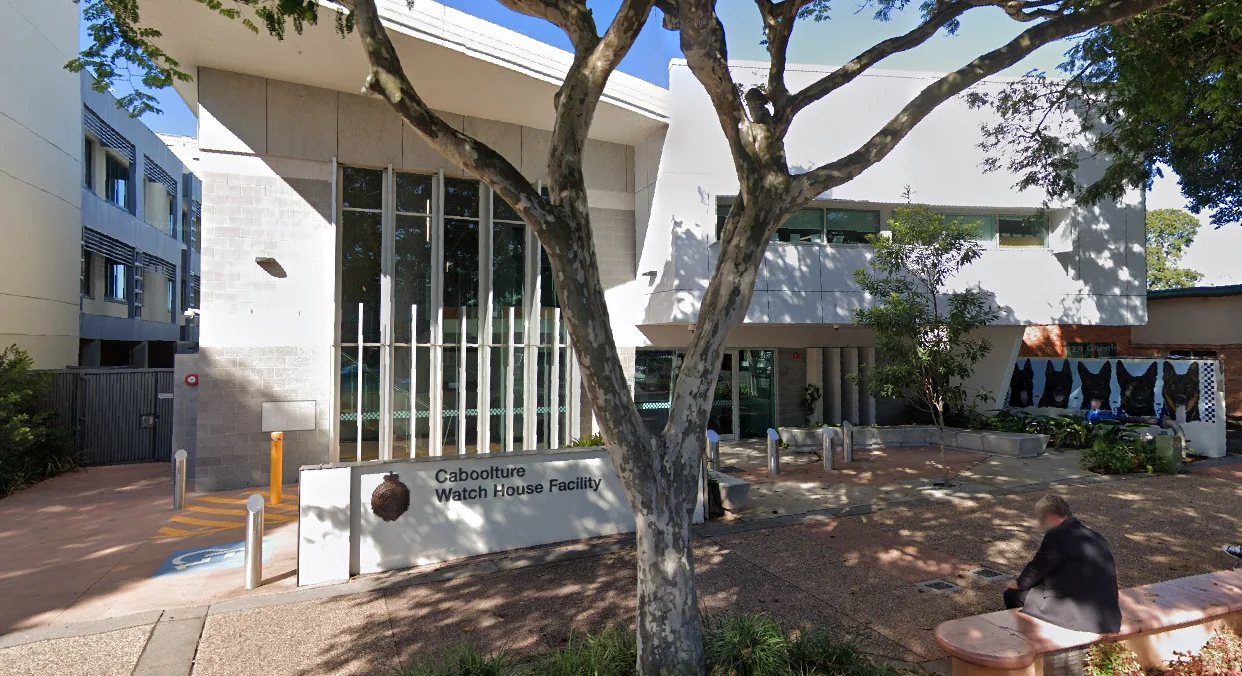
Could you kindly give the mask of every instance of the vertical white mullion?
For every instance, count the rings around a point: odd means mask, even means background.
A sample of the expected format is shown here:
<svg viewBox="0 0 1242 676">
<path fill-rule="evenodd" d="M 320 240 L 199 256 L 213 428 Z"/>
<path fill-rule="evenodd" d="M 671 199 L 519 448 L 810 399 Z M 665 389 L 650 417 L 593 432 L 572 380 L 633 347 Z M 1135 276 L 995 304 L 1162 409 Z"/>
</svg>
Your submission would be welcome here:
<svg viewBox="0 0 1242 676">
<path fill-rule="evenodd" d="M 335 463 L 340 461 L 340 420 L 341 362 L 342 342 L 340 332 L 342 314 L 341 301 L 342 272 L 341 245 L 342 240 L 341 221 L 338 211 L 339 199 L 337 193 L 340 185 L 336 156 L 331 161 L 331 219 L 333 230 L 334 291 L 333 300 L 334 323 L 332 329 L 331 344 L 335 347 L 332 351 L 332 367 L 331 381 L 334 385 L 330 405 L 331 445 L 329 453 L 329 461 Z M 199 234 L 201 238 L 201 220 Z"/>
<path fill-rule="evenodd" d="M 526 248 L 527 254 L 526 287 L 530 294 L 524 299 L 526 303 L 526 327 L 524 343 L 525 359 L 525 370 L 523 375 L 524 431 L 524 444 L 531 450 L 537 449 L 537 382 L 538 348 L 541 341 L 540 320 L 540 262 L 541 250 L 538 239 L 526 228 Z"/>
<path fill-rule="evenodd" d="M 360 302 L 358 306 L 358 323 L 357 334 L 358 354 L 356 364 L 357 373 L 356 382 L 356 452 L 355 461 L 362 461 L 362 433 L 363 401 L 364 333 L 363 329 L 364 303 Z"/>
<path fill-rule="evenodd" d="M 441 169 L 436 175 L 432 209 L 428 222 L 431 229 L 432 253 L 430 325 L 429 373 L 429 456 L 441 456 L 443 449 L 443 284 L 444 264 L 443 243 L 444 209 L 444 173 Z"/>
<path fill-rule="evenodd" d="M 467 373 L 466 360 L 468 352 L 467 342 L 468 320 L 466 313 L 468 308 L 460 305 L 459 349 L 457 387 L 457 436 L 456 440 L 457 448 L 457 455 L 465 454 L 466 410 L 467 403 L 466 392 L 466 383 Z"/>
<path fill-rule="evenodd" d="M 555 449 L 560 447 L 560 355 L 561 350 L 560 329 L 560 308 L 555 308 L 553 312 L 552 335 L 552 355 L 549 388 L 549 449 Z"/>
<path fill-rule="evenodd" d="M 733 351 L 731 372 L 730 376 L 731 390 L 731 413 L 733 433 L 733 438 L 740 439 L 740 381 L 741 351 Z"/>
<path fill-rule="evenodd" d="M 581 384 L 579 367 L 572 341 L 567 350 L 567 359 L 569 371 L 568 387 L 569 391 L 569 433 L 571 440 L 582 437 L 581 424 Z"/>
<path fill-rule="evenodd" d="M 507 330 L 506 359 L 507 357 L 504 397 L 505 417 L 504 452 L 513 452 L 514 434 L 513 402 L 515 358 L 515 308 L 509 306 L 507 315 L 508 323 Z"/>
<path fill-rule="evenodd" d="M 393 370 L 392 324 L 394 291 L 393 287 L 394 231 L 394 200 L 395 182 L 392 167 L 390 164 L 385 171 L 381 198 L 381 272 L 380 295 L 380 378 L 380 415 L 378 459 L 382 461 L 392 459 L 393 413 L 392 386 L 395 381 Z"/>
<path fill-rule="evenodd" d="M 409 395 L 410 399 L 409 410 L 409 456 L 412 460 L 416 455 L 416 447 L 417 377 L 417 304 L 412 304 L 411 309 L 410 367 L 410 376 Z"/>
<path fill-rule="evenodd" d="M 480 296 L 478 351 L 477 425 L 476 444 L 479 453 L 490 453 L 490 391 L 492 327 L 494 292 L 492 276 L 494 243 L 492 222 L 494 193 L 486 184 L 480 184 L 485 189 L 481 190 L 480 246 L 479 264 Z"/>
</svg>

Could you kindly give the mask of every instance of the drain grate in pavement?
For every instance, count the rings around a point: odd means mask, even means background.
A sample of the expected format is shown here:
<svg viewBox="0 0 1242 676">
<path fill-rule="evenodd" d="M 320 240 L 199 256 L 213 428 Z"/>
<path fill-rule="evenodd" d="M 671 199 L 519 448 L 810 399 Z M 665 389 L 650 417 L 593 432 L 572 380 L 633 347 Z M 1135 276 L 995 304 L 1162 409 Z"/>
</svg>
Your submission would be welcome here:
<svg viewBox="0 0 1242 676">
<path fill-rule="evenodd" d="M 987 567 L 979 567 L 970 571 L 971 574 L 987 580 L 994 580 L 1011 577 L 1008 573 Z"/>
<path fill-rule="evenodd" d="M 915 586 L 928 590 L 945 593 L 949 593 L 961 590 L 960 586 L 942 579 L 934 579 L 916 583 Z"/>
</svg>

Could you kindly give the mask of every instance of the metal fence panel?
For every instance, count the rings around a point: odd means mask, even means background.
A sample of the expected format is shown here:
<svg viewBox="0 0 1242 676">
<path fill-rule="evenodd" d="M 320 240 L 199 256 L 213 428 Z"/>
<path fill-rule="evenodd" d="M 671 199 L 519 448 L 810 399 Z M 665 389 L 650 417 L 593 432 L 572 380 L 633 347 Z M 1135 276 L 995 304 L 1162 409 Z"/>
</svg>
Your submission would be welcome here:
<svg viewBox="0 0 1242 676">
<path fill-rule="evenodd" d="M 167 461 L 171 459 L 173 413 L 173 369 L 70 369 L 53 372 L 49 403 L 56 416 L 58 425 L 72 434 L 85 465 L 99 465 Z"/>
</svg>

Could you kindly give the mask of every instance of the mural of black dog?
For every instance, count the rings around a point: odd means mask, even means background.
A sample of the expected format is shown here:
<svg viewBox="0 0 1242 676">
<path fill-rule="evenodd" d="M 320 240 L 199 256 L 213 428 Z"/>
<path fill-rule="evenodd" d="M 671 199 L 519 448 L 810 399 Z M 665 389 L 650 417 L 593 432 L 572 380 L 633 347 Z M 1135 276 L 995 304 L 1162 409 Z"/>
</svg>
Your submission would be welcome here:
<svg viewBox="0 0 1242 676">
<path fill-rule="evenodd" d="M 1011 407 L 1026 408 L 1034 405 L 1034 371 L 1029 358 L 1022 367 L 1015 365 L 1011 379 L 1008 405 Z"/>
<path fill-rule="evenodd" d="M 1068 401 L 1073 388 L 1072 379 L 1072 373 L 1068 359 L 1063 361 L 1059 372 L 1054 367 L 1051 359 L 1045 365 L 1045 383 L 1037 406 L 1043 408 L 1068 408 Z"/>
<path fill-rule="evenodd" d="M 1117 375 L 1120 391 L 1121 408 L 1127 415 L 1155 417 L 1155 395 L 1158 366 L 1157 362 L 1151 362 L 1143 373 L 1136 376 L 1129 373 L 1123 362 L 1117 361 Z"/>
<path fill-rule="evenodd" d="M 1105 362 L 1101 367 L 1099 373 L 1093 375 L 1082 362 L 1078 362 L 1077 367 L 1078 373 L 1081 384 L 1082 400 L 1080 408 L 1086 410 L 1091 408 L 1091 401 L 1098 399 L 1101 403 L 1102 408 L 1110 408 L 1111 393 L 1112 362 Z"/>
<path fill-rule="evenodd" d="M 1163 367 L 1163 398 L 1165 410 L 1168 417 L 1176 419 L 1177 408 L 1182 405 L 1185 409 L 1186 422 L 1200 421 L 1199 405 L 1200 391 L 1200 376 L 1198 363 L 1192 363 L 1185 375 L 1176 374 L 1173 363 L 1165 360 Z"/>
</svg>

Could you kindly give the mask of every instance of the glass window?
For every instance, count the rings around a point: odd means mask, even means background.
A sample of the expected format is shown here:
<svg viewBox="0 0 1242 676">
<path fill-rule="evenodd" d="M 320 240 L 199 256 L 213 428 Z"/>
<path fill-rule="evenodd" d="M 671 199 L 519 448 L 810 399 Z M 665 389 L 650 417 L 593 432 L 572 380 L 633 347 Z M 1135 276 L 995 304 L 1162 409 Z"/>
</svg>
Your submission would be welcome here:
<svg viewBox="0 0 1242 676">
<path fill-rule="evenodd" d="M 174 310 L 174 305 L 175 291 L 174 280 L 170 279 L 166 279 L 166 308 L 167 312 L 172 313 Z"/>
<path fill-rule="evenodd" d="M 974 226 L 977 234 L 975 239 L 981 243 L 988 244 L 993 243 L 996 238 L 996 218 L 991 215 L 969 214 L 947 214 L 946 218 L 950 220 L 957 220 L 964 224 Z"/>
<path fill-rule="evenodd" d="M 1047 233 L 1047 220 L 1045 216 L 1037 214 L 1025 217 L 1013 216 L 999 216 L 998 221 L 999 245 L 1004 246 L 1027 247 L 1046 247 Z"/>
<path fill-rule="evenodd" d="M 717 200 L 716 213 L 717 218 L 716 229 L 717 240 L 719 240 L 722 234 L 725 222 L 733 206 L 733 200 L 721 200 L 719 197 Z"/>
<path fill-rule="evenodd" d="M 130 209 L 129 198 L 129 166 L 110 153 L 105 153 L 105 199 L 126 210 Z"/>
<path fill-rule="evenodd" d="M 824 210 L 819 208 L 807 208 L 799 211 L 789 218 L 778 229 L 770 241 L 791 243 L 804 242 L 824 243 Z"/>
<path fill-rule="evenodd" d="M 673 388 L 680 366 L 682 353 L 673 351 L 655 350 L 637 350 L 635 357 L 635 371 L 634 398 L 641 417 L 649 431 L 659 435 L 667 422 L 670 411 Z"/>
<path fill-rule="evenodd" d="M 126 290 L 126 277 L 128 268 L 125 264 L 107 260 L 105 268 L 105 296 L 107 300 L 118 301 L 123 301 L 127 299 Z"/>
<path fill-rule="evenodd" d="M 416 342 L 426 344 L 430 342 L 431 281 L 431 256 L 432 250 L 430 216 L 432 177 L 425 175 L 398 173 L 396 177 L 396 212 L 394 236 L 394 335 L 396 343 L 407 344 L 411 341 L 411 311 L 416 307 L 418 315 Z"/>
<path fill-rule="evenodd" d="M 169 234 L 175 238 L 177 231 L 177 207 L 176 200 L 173 194 L 169 192 L 168 197 L 167 221 Z"/>
<path fill-rule="evenodd" d="M 92 252 L 83 250 L 82 254 L 81 267 L 81 296 L 93 297 L 92 284 L 93 261 L 94 259 Z"/>
<path fill-rule="evenodd" d="M 880 232 L 880 211 L 841 209 L 825 209 L 827 241 L 833 244 L 866 244 L 868 235 Z"/>
<path fill-rule="evenodd" d="M 95 142 L 89 137 L 85 137 L 83 162 L 84 174 L 84 186 L 93 191 L 94 191 L 94 164 Z"/>
<path fill-rule="evenodd" d="M 344 167 L 343 172 L 343 186 L 341 270 L 341 316 L 340 343 L 356 343 L 360 320 L 363 328 L 363 341 L 370 343 L 379 342 L 380 288 L 382 245 L 382 197 L 383 171 Z M 363 316 L 359 318 L 358 309 L 360 302 L 363 307 Z"/>
<path fill-rule="evenodd" d="M 517 213 L 498 196 L 493 196 L 493 228 L 492 237 L 493 331 L 492 342 L 503 343 L 508 340 L 510 310 L 512 311 L 515 342 L 522 342 L 524 324 L 523 299 L 525 295 L 526 251 L 526 226 L 518 217 Z"/>
<path fill-rule="evenodd" d="M 445 179 L 444 272 L 443 295 L 445 328 L 444 339 L 447 343 L 458 343 L 461 339 L 458 330 L 466 330 L 468 343 L 478 340 L 477 317 L 479 298 L 479 265 L 480 243 L 479 220 L 480 184 L 476 181 L 457 179 Z M 461 316 L 464 307 L 465 317 Z"/>
</svg>

